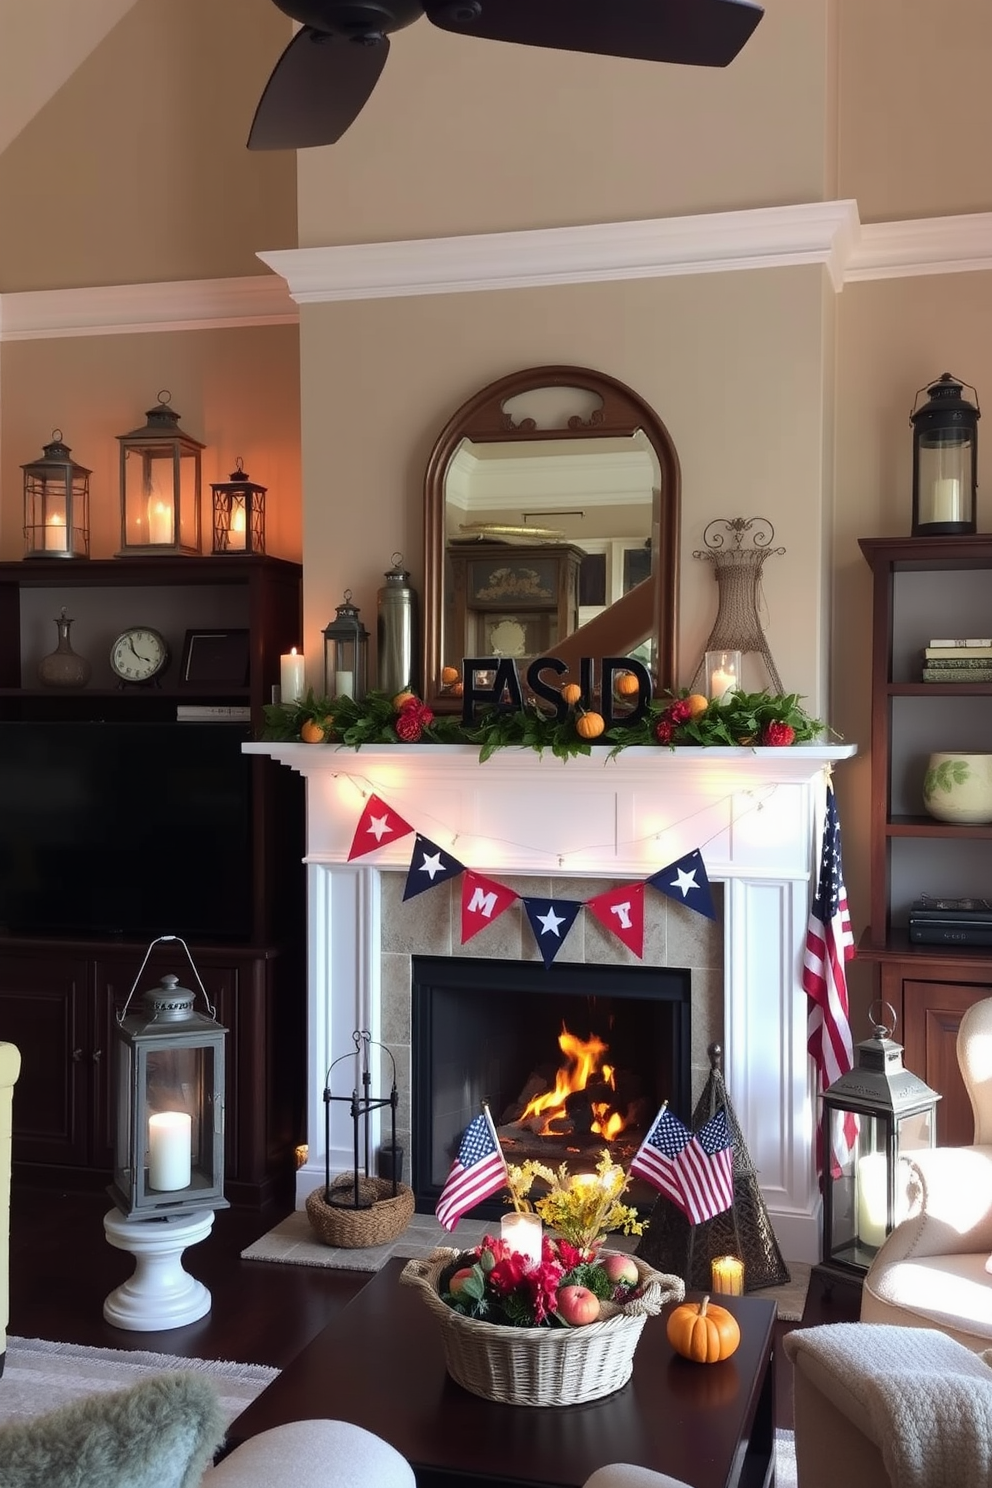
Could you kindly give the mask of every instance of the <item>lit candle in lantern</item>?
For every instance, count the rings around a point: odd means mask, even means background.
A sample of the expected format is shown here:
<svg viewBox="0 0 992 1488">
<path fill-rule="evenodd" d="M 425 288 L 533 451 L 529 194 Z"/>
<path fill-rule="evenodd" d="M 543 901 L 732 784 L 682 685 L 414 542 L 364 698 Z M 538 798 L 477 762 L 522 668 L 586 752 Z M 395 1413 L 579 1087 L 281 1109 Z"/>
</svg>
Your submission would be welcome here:
<svg viewBox="0 0 992 1488">
<path fill-rule="evenodd" d="M 148 1123 L 149 1153 L 149 1188 L 171 1192 L 188 1187 L 191 1179 L 191 1115 L 182 1112 L 169 1111 L 153 1114 Z"/>
<path fill-rule="evenodd" d="M 280 656 L 280 696 L 283 704 L 290 704 L 300 699 L 305 694 L 305 659 L 294 646 L 289 653 Z"/>
<path fill-rule="evenodd" d="M 963 518 L 961 495 L 961 480 L 955 476 L 936 479 L 933 484 L 932 522 L 960 522 Z"/>
<path fill-rule="evenodd" d="M 541 1219 L 538 1214 L 531 1212 L 514 1212 L 501 1218 L 501 1237 L 511 1250 L 521 1256 L 528 1267 L 537 1266 L 541 1263 L 543 1228 Z"/>
<path fill-rule="evenodd" d="M 857 1200 L 857 1232 L 859 1240 L 866 1245 L 877 1249 L 887 1237 L 887 1183 L 888 1167 L 886 1153 L 877 1152 L 866 1155 L 858 1160 L 856 1174 Z"/>
<path fill-rule="evenodd" d="M 153 498 L 148 505 L 148 520 L 149 540 L 151 544 L 171 545 L 173 541 L 173 507 L 161 499 Z"/>
<path fill-rule="evenodd" d="M 244 506 L 239 504 L 233 508 L 228 538 L 229 548 L 236 550 L 241 550 L 245 549 L 246 533 L 246 515 Z"/>
<path fill-rule="evenodd" d="M 338 671 L 336 677 L 336 696 L 341 697 L 352 697 L 354 690 L 354 675 L 352 671 Z"/>
<path fill-rule="evenodd" d="M 66 527 L 65 518 L 57 513 L 49 518 L 45 526 L 44 541 L 44 547 L 46 551 L 57 552 L 66 552 Z"/>
<path fill-rule="evenodd" d="M 739 1258 L 729 1255 L 713 1258 L 711 1265 L 711 1286 L 713 1292 L 736 1296 L 744 1294 L 744 1264 Z"/>
</svg>

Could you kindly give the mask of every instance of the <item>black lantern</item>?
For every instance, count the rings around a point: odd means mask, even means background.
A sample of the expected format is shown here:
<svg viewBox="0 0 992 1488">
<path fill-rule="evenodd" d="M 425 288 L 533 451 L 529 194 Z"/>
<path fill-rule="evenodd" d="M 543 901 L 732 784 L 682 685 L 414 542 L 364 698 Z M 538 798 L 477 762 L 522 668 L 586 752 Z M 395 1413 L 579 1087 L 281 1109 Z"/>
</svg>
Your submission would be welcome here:
<svg viewBox="0 0 992 1488">
<path fill-rule="evenodd" d="M 43 458 L 23 465 L 25 557 L 85 558 L 89 556 L 89 470 L 73 462 L 70 449 L 62 442 L 62 430 L 54 429 L 51 443 L 45 445 Z"/>
<path fill-rule="evenodd" d="M 185 942 L 170 934 L 151 942 L 117 1023 L 115 1082 L 116 1111 L 113 1182 L 109 1193 L 127 1219 L 157 1218 L 227 1207 L 223 1192 L 224 1107 L 225 1103 L 224 1042 L 227 1030 L 220 1026 Z M 142 1009 L 129 1011 L 131 1000 L 154 946 L 174 941 L 184 949 L 206 1005 L 206 1013 L 194 1010 L 196 994 L 180 986 L 176 975 L 168 975 L 144 995 Z"/>
<path fill-rule="evenodd" d="M 198 554 L 201 548 L 200 523 L 201 453 L 204 446 L 179 428 L 179 415 L 169 407 L 170 393 L 161 391 L 156 407 L 146 412 L 146 425 L 118 437 L 120 446 L 121 549 L 117 556 L 140 554 Z"/>
<path fill-rule="evenodd" d="M 889 1038 L 892 1031 L 876 1019 L 872 1038 L 858 1044 L 856 1066 L 833 1083 L 823 1094 L 824 1241 L 820 1272 L 840 1278 L 862 1280 L 879 1246 L 905 1213 L 906 1172 L 900 1157 L 935 1145 L 935 1105 L 941 1097 L 902 1065 L 902 1046 Z M 888 1008 L 894 1028 L 895 1010 Z"/>
<path fill-rule="evenodd" d="M 351 591 L 346 589 L 343 603 L 336 607 L 336 617 L 323 629 L 324 645 L 324 690 L 327 698 L 349 697 L 357 702 L 364 698 L 367 686 L 367 655 L 369 634 L 361 621 L 359 611 L 351 602 Z"/>
<path fill-rule="evenodd" d="M 966 385 L 946 373 L 926 389 L 929 401 L 911 412 L 910 420 L 914 430 L 912 536 L 935 536 L 976 533 L 977 455 L 977 423 L 980 415 L 975 388 L 975 404 L 963 398 L 962 391 Z"/>
<path fill-rule="evenodd" d="M 217 554 L 230 553 L 265 553 L 265 497 L 267 488 L 252 482 L 243 468 L 243 461 L 238 457 L 236 470 L 231 473 L 228 483 L 212 483 L 213 503 L 213 552 Z"/>
</svg>

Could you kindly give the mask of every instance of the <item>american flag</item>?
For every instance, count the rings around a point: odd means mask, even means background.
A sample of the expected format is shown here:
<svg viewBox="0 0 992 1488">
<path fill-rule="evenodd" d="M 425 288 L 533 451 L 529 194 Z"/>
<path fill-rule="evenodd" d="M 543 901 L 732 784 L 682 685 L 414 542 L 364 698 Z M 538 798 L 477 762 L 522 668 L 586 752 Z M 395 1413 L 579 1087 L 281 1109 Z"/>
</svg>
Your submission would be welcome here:
<svg viewBox="0 0 992 1488">
<path fill-rule="evenodd" d="M 458 1153 L 446 1180 L 436 1208 L 436 1217 L 444 1228 L 452 1232 L 465 1212 L 504 1186 L 507 1174 L 505 1159 L 487 1111 L 473 1119 L 463 1134 Z"/>
<path fill-rule="evenodd" d="M 803 961 L 802 984 L 808 996 L 808 1051 L 815 1064 L 821 1093 L 854 1066 L 845 964 L 854 954 L 854 944 L 843 877 L 840 828 L 834 792 L 828 783 L 818 880 L 808 923 Z M 849 1157 L 858 1133 L 857 1116 L 846 1112 L 836 1132 L 832 1161 L 841 1168 Z M 818 1171 L 822 1164 L 822 1129 L 818 1123 L 816 1158 Z"/>
<path fill-rule="evenodd" d="M 692 1224 L 698 1224 L 728 1210 L 733 1205 L 733 1139 L 723 1106 L 694 1134 L 664 1106 L 632 1160 L 629 1171 L 632 1176 L 641 1176 L 682 1209 Z"/>
</svg>

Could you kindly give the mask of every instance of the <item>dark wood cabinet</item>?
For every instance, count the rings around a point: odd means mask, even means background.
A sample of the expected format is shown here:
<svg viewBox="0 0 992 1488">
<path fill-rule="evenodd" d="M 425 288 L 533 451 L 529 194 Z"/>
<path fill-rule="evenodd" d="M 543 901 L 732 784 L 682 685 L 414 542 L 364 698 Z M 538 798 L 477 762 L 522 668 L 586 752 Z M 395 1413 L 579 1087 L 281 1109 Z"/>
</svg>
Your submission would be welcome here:
<svg viewBox="0 0 992 1488">
<path fill-rule="evenodd" d="M 895 1009 L 898 1021 L 895 1037 L 904 1045 L 904 1063 L 943 1096 L 938 1108 L 938 1142 L 954 1145 L 972 1141 L 973 1117 L 957 1066 L 955 1042 L 960 1016 L 974 1002 L 992 994 L 992 947 L 911 943 L 907 925 L 912 904 L 921 898 L 992 897 L 992 825 L 964 825 L 935 820 L 923 810 L 923 781 L 929 753 L 950 748 L 977 751 L 992 749 L 992 684 L 985 682 L 932 683 L 922 681 L 922 652 L 933 638 L 990 634 L 992 611 L 988 596 L 992 567 L 992 535 L 936 538 L 862 539 L 860 545 L 873 575 L 873 628 L 870 856 L 870 922 L 859 945 L 859 955 L 874 965 L 877 994 Z"/>
<path fill-rule="evenodd" d="M 301 571 L 298 565 L 257 555 L 216 558 L 145 558 L 72 562 L 46 559 L 0 564 L 0 728 L 24 729 L 35 742 L 70 724 L 92 726 L 98 742 L 116 724 L 155 725 L 167 770 L 174 731 L 183 731 L 183 759 L 196 761 L 201 735 L 176 717 L 181 706 L 248 709 L 249 717 L 225 754 L 242 761 L 238 738 L 261 730 L 264 706 L 279 678 L 279 655 L 301 641 Z M 189 942 L 190 953 L 226 1036 L 225 1187 L 231 1202 L 255 1205 L 291 1194 L 299 1129 L 305 1030 L 305 942 L 304 815 L 301 782 L 266 758 L 246 760 L 242 801 L 246 820 L 237 847 L 218 834 L 208 809 L 179 846 L 180 871 L 184 853 L 208 865 L 208 879 L 219 885 L 237 875 L 241 932 L 213 939 L 209 932 Z M 13 1168 L 18 1179 L 37 1182 L 104 1181 L 112 1166 L 114 1107 L 112 1080 L 115 1021 L 130 992 L 153 934 L 129 934 L 126 923 L 120 934 L 10 930 L 0 934 L 0 1036 L 18 1045 L 23 1063 L 14 1107 Z M 249 661 L 245 679 L 189 684 L 179 672 L 189 630 L 248 631 Z M 117 687 L 107 661 L 114 636 L 136 622 L 154 625 L 168 640 L 171 661 L 158 686 Z M 72 692 L 43 688 L 36 682 L 36 663 L 56 642 L 52 619 L 64 605 L 76 622 L 72 643 L 93 665 L 89 684 Z M 201 996 L 184 950 L 172 944 L 155 947 L 137 990 L 138 995 L 170 971 Z M 141 794 L 134 796 L 134 842 L 128 843 L 128 811 L 117 809 L 118 848 L 137 878 L 154 845 L 141 832 Z M 70 766 L 58 788 L 78 790 Z M 171 934 L 181 927 L 164 923 L 155 934 Z"/>
<path fill-rule="evenodd" d="M 520 660 L 545 654 L 578 627 L 579 571 L 585 554 L 574 545 L 564 544 L 527 547 L 508 543 L 472 543 L 448 546 L 452 576 L 453 641 L 458 657 L 508 655 Z"/>
</svg>

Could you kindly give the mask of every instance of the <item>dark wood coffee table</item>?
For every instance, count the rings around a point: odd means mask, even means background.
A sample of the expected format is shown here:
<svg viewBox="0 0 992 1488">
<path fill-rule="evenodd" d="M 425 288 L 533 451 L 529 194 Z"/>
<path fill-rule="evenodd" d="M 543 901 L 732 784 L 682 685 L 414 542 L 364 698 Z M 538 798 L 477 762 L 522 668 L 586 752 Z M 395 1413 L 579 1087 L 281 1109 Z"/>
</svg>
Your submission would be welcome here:
<svg viewBox="0 0 992 1488">
<path fill-rule="evenodd" d="M 635 1352 L 633 1377 L 621 1390 L 603 1400 L 567 1407 L 510 1406 L 482 1400 L 458 1386 L 446 1373 L 440 1329 L 416 1290 L 400 1283 L 403 1260 L 391 1260 L 232 1424 L 228 1437 L 232 1446 L 273 1426 L 300 1419 L 331 1417 L 359 1424 L 391 1443 L 415 1468 L 419 1488 L 451 1488 L 460 1483 L 503 1488 L 579 1488 L 595 1468 L 618 1460 L 664 1471 L 696 1488 L 763 1488 L 773 1473 L 773 1331 L 777 1306 L 766 1298 L 720 1298 L 740 1321 L 743 1341 L 731 1359 L 715 1365 L 695 1365 L 675 1355 L 667 1340 L 664 1317 L 648 1318 Z"/>
</svg>

